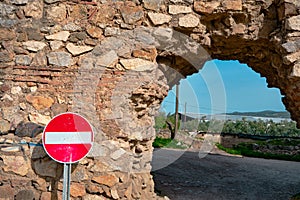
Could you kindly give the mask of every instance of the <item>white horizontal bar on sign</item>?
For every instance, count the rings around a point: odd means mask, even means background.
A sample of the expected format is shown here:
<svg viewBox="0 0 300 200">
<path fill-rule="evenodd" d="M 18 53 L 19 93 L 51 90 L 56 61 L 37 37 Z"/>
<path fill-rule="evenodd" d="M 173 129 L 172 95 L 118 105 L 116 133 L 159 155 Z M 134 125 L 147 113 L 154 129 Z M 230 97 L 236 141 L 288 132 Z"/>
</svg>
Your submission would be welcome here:
<svg viewBox="0 0 300 200">
<path fill-rule="evenodd" d="M 90 132 L 45 132 L 45 144 L 88 144 L 92 142 L 92 133 Z"/>
</svg>

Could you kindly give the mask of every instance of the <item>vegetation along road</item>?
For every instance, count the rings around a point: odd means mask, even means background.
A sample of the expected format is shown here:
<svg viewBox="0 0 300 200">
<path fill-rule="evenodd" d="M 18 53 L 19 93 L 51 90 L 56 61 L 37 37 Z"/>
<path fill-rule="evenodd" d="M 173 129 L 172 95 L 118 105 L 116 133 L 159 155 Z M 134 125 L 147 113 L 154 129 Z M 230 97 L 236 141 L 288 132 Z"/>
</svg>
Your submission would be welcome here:
<svg viewBox="0 0 300 200">
<path fill-rule="evenodd" d="M 295 162 L 264 159 L 210 154 L 201 159 L 198 156 L 198 152 L 184 152 L 180 150 L 155 149 L 160 153 L 156 155 L 154 152 L 153 163 L 154 169 L 152 173 L 154 177 L 156 188 L 158 194 L 167 196 L 172 200 L 257 200 L 287 200 L 300 191 L 300 162 Z M 179 154 L 183 154 L 175 162 L 167 161 L 172 163 L 166 167 L 159 169 L 161 164 L 172 157 L 176 157 Z"/>
</svg>

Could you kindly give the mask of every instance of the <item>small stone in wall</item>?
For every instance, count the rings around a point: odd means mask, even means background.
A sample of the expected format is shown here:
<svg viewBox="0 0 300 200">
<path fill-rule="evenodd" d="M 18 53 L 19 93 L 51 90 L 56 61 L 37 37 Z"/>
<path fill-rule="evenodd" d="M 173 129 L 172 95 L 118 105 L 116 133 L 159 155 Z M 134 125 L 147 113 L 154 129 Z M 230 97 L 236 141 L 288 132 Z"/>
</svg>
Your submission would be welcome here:
<svg viewBox="0 0 300 200">
<path fill-rule="evenodd" d="M 107 36 L 111 36 L 118 35 L 120 33 L 120 29 L 115 27 L 106 27 L 104 31 L 104 35 Z"/>
<path fill-rule="evenodd" d="M 33 164 L 33 168 L 36 173 L 41 176 L 52 177 L 56 177 L 57 167 L 57 163 L 49 158 L 46 158 L 42 160 L 36 160 Z"/>
<path fill-rule="evenodd" d="M 13 40 L 16 36 L 16 34 L 10 30 L 9 29 L 1 28 L 0 29 L 0 41 Z"/>
<path fill-rule="evenodd" d="M 87 32 L 92 38 L 96 38 L 99 39 L 103 37 L 103 33 L 102 29 L 99 28 L 95 26 L 90 26 L 87 28 Z"/>
<path fill-rule="evenodd" d="M 200 19 L 194 15 L 193 14 L 189 14 L 184 16 L 180 18 L 179 19 L 179 26 L 188 28 L 192 28 L 198 26 L 199 22 L 200 24 Z"/>
<path fill-rule="evenodd" d="M 54 102 L 54 100 L 53 99 L 49 97 L 37 96 L 33 96 L 30 94 L 29 93 L 26 97 L 26 100 L 30 103 L 31 103 L 34 108 L 38 110 L 46 109 L 51 107 Z"/>
<path fill-rule="evenodd" d="M 63 30 L 68 31 L 72 31 L 73 32 L 82 30 L 81 29 L 81 27 L 72 22 L 69 23 L 63 26 Z"/>
<path fill-rule="evenodd" d="M 300 77 L 300 63 L 298 63 L 294 65 L 293 68 L 291 75 L 291 76 L 296 77 Z"/>
<path fill-rule="evenodd" d="M 35 199 L 34 192 L 31 190 L 22 190 L 18 192 L 15 197 L 15 200 L 25 200 L 23 199 L 29 200 L 33 200 Z"/>
<path fill-rule="evenodd" d="M 67 13 L 67 9 L 65 5 L 66 4 L 58 4 L 60 5 L 56 6 L 50 8 L 46 10 L 46 14 L 47 18 L 55 21 L 60 22 L 66 19 Z"/>
<path fill-rule="evenodd" d="M 160 10 L 160 6 L 163 4 L 163 0 L 143 0 L 144 4 L 144 7 L 147 9 L 151 10 L 158 11 Z"/>
<path fill-rule="evenodd" d="M 154 63 L 149 61 L 138 58 L 133 58 L 135 59 L 121 59 L 120 62 L 123 67 L 128 70 L 141 71 L 151 70 L 154 69 Z"/>
<path fill-rule="evenodd" d="M 3 166 L 4 171 L 9 172 L 9 171 L 13 172 L 22 176 L 24 176 L 28 173 L 29 169 L 29 165 L 28 161 L 25 160 L 24 156 L 8 156 L 2 155 L 1 157 L 4 163 L 4 168 Z"/>
<path fill-rule="evenodd" d="M 90 51 L 93 50 L 93 47 L 87 46 L 77 46 L 72 43 L 68 43 L 66 46 L 67 50 L 74 56 L 76 56 Z"/>
<path fill-rule="evenodd" d="M 43 2 L 41 1 L 33 1 L 29 3 L 24 7 L 24 13 L 26 17 L 31 17 L 37 19 L 41 19 L 43 16 Z"/>
<path fill-rule="evenodd" d="M 31 63 L 30 66 L 35 66 L 33 67 L 40 66 L 47 66 L 47 61 L 46 54 L 44 50 L 40 50 L 42 51 L 39 51 L 35 54 L 34 58 L 33 58 Z"/>
<path fill-rule="evenodd" d="M 54 3 L 61 2 L 61 0 L 45 0 L 46 3 L 50 4 Z"/>
<path fill-rule="evenodd" d="M 0 120 L 0 133 L 6 133 L 10 130 L 10 126 L 11 126 L 9 122 L 5 120 Z"/>
<path fill-rule="evenodd" d="M 36 41 L 31 40 L 31 41 L 24 42 L 22 43 L 25 48 L 30 51 L 36 52 L 43 49 L 43 48 L 47 46 L 44 42 Z"/>
<path fill-rule="evenodd" d="M 17 5 L 23 5 L 28 3 L 28 0 L 11 0 L 11 3 Z"/>
<path fill-rule="evenodd" d="M 107 53 L 99 57 L 97 57 L 96 66 L 107 67 L 111 68 L 115 66 L 117 64 L 118 60 L 118 56 L 115 51 L 112 50 Z"/>
<path fill-rule="evenodd" d="M 46 39 L 49 40 L 56 40 L 63 41 L 67 41 L 67 40 L 70 35 L 71 34 L 67 31 L 63 31 L 50 35 L 45 36 Z"/>
<path fill-rule="evenodd" d="M 63 47 L 63 45 L 64 45 L 62 41 L 52 41 L 51 40 L 50 45 L 51 50 L 57 50 Z"/>
<path fill-rule="evenodd" d="M 52 52 L 47 55 L 48 61 L 49 64 L 57 66 L 69 66 L 71 64 L 72 58 L 70 54 L 66 52 Z"/>
<path fill-rule="evenodd" d="M 222 0 L 222 5 L 226 10 L 230 10 L 241 11 L 242 9 L 242 0 L 224 0 L 223 2 Z"/>
<path fill-rule="evenodd" d="M 195 1 L 194 3 L 194 7 L 195 11 L 200 13 L 209 14 L 213 13 L 220 5 L 220 2 L 216 1 L 208 2 L 199 1 Z"/>
<path fill-rule="evenodd" d="M 75 183 L 73 182 L 70 187 L 70 195 L 73 197 L 82 197 L 82 196 L 86 195 L 85 185 L 79 183 Z"/>
<path fill-rule="evenodd" d="M 32 60 L 32 58 L 30 56 L 26 55 L 17 55 L 16 54 L 15 59 L 16 64 L 21 65 L 30 65 L 30 64 Z"/>
<path fill-rule="evenodd" d="M 118 183 L 119 181 L 119 180 L 115 175 L 111 174 L 109 174 L 105 175 L 95 176 L 91 179 L 94 181 L 100 184 L 101 184 L 111 187 Z"/>
<path fill-rule="evenodd" d="M 244 24 L 240 23 L 238 24 L 234 24 L 232 27 L 232 33 L 233 35 L 240 34 L 244 34 L 245 30 L 246 30 L 246 26 Z"/>
<path fill-rule="evenodd" d="M 125 22 L 125 23 L 130 24 L 134 24 L 143 18 L 144 15 L 142 7 L 136 7 L 124 6 L 120 9 L 121 13 L 121 14 Z"/>
<path fill-rule="evenodd" d="M 165 23 L 169 23 L 172 18 L 171 16 L 165 14 L 159 13 L 155 13 L 149 12 L 148 15 L 151 21 L 154 25 L 160 25 Z"/>
<path fill-rule="evenodd" d="M 287 19 L 286 24 L 286 29 L 291 30 L 300 31 L 300 15 L 296 16 L 294 16 Z"/>
<path fill-rule="evenodd" d="M 22 88 L 19 86 L 15 86 L 17 87 L 12 87 L 11 89 L 11 93 L 15 95 L 16 94 L 20 94 L 22 92 Z"/>
<path fill-rule="evenodd" d="M 190 7 L 178 5 L 169 5 L 169 13 L 174 15 L 177 14 L 184 14 L 191 13 L 192 11 L 192 9 Z"/>
<path fill-rule="evenodd" d="M 30 121 L 35 123 L 44 125 L 48 124 L 51 119 L 51 117 L 49 116 L 42 115 L 38 113 L 31 113 L 33 114 L 29 114 L 29 119 Z"/>
</svg>

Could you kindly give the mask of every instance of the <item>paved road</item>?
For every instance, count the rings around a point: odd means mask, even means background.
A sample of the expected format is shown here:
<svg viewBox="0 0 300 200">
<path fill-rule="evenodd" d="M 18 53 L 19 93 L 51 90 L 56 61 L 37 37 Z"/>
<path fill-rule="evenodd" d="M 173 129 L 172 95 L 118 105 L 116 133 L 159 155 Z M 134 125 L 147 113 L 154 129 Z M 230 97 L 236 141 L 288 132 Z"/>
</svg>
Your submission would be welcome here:
<svg viewBox="0 0 300 200">
<path fill-rule="evenodd" d="M 238 157 L 219 155 L 208 155 L 200 160 L 197 152 L 186 152 L 174 150 L 161 150 L 155 151 L 153 159 L 154 171 L 152 172 L 156 186 L 156 190 L 162 195 L 166 195 L 172 200 L 257 200 L 287 200 L 293 195 L 300 192 L 300 162 L 295 162 L 260 159 L 256 158 Z M 162 167 L 171 162 L 171 164 L 163 168 Z M 178 158 L 175 162 L 171 159 Z"/>
</svg>

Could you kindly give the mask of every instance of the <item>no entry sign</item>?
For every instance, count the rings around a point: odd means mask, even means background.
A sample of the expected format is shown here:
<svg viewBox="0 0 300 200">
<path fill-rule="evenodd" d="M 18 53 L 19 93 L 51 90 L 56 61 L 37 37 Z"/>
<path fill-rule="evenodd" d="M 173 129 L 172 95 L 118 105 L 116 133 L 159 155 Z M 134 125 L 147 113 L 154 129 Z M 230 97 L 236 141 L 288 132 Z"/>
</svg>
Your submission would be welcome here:
<svg viewBox="0 0 300 200">
<path fill-rule="evenodd" d="M 83 117 L 77 114 L 73 113 L 64 113 L 54 117 L 47 125 L 44 130 L 42 139 L 44 148 L 48 155 L 53 159 L 58 162 L 63 163 L 74 163 L 85 157 L 88 154 L 92 147 L 94 136 L 92 128 L 88 121 Z"/>
</svg>

